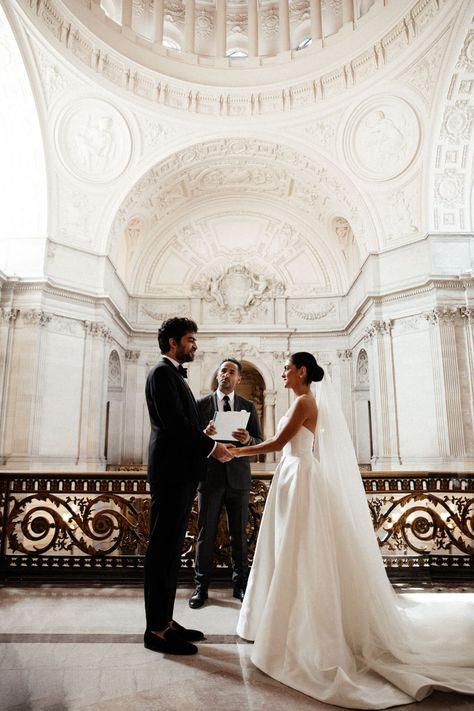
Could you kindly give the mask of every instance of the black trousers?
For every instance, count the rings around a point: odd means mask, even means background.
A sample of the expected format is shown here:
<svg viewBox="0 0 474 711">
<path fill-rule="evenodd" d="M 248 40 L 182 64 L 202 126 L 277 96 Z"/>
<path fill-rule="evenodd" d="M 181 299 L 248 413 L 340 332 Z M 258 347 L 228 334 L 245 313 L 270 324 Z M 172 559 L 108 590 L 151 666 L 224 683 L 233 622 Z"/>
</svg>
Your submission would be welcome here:
<svg viewBox="0 0 474 711">
<path fill-rule="evenodd" d="M 198 493 L 199 512 L 198 519 L 198 538 L 196 548 L 195 575 L 196 586 L 207 590 L 213 567 L 214 553 L 214 546 L 220 513 L 223 505 L 225 506 L 230 537 L 233 570 L 232 579 L 235 586 L 245 587 L 248 576 L 248 561 L 246 528 L 248 516 L 249 489 L 234 489 L 226 485 L 225 481 L 220 485 L 216 486 L 209 490 L 205 490 Z"/>
<path fill-rule="evenodd" d="M 144 586 L 147 629 L 154 630 L 164 629 L 173 618 L 173 613 L 181 555 L 191 509 L 196 492 L 197 482 L 176 485 L 165 482 L 151 484 L 150 534 L 148 547 L 145 559 L 145 577 Z"/>
</svg>

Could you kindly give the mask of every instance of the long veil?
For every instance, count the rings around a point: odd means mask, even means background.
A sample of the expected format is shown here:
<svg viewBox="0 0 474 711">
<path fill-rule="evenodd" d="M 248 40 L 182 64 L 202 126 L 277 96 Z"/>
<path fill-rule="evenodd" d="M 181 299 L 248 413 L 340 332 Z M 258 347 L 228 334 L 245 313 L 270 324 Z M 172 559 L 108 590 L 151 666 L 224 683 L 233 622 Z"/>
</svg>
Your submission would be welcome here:
<svg viewBox="0 0 474 711">
<path fill-rule="evenodd" d="M 474 694 L 474 610 L 472 605 L 463 601 L 461 593 L 455 605 L 438 602 L 409 603 L 394 592 L 387 577 L 375 535 L 352 441 L 338 397 L 327 374 L 317 386 L 318 417 L 316 435 L 321 474 L 324 484 L 340 584 L 341 617 L 345 636 L 354 654 L 371 670 L 413 699 L 421 700 L 433 689 L 451 689 Z M 407 702 L 401 697 L 391 700 L 388 692 L 386 705 Z"/>
</svg>

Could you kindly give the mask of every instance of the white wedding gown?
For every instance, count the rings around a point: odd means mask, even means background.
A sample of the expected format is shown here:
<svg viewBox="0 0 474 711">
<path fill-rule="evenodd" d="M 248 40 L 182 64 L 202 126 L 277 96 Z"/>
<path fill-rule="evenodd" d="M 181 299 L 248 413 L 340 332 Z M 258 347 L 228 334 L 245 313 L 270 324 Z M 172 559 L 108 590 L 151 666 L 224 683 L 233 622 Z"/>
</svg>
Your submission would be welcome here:
<svg viewBox="0 0 474 711">
<path fill-rule="evenodd" d="M 351 441 L 341 412 L 333 412 L 337 402 L 330 383 L 326 383 L 325 392 L 319 405 L 317 430 L 321 465 L 313 455 L 313 434 L 303 426 L 284 448 L 282 459 L 274 476 L 262 519 L 255 555 L 237 629 L 242 638 L 254 641 L 251 660 L 258 668 L 279 681 L 324 702 L 355 709 L 381 709 L 422 699 L 434 689 L 474 693 L 474 610 L 468 602 L 457 605 L 408 603 L 395 594 L 387 578 L 375 537 Z M 331 427 L 339 430 L 335 439 Z"/>
</svg>

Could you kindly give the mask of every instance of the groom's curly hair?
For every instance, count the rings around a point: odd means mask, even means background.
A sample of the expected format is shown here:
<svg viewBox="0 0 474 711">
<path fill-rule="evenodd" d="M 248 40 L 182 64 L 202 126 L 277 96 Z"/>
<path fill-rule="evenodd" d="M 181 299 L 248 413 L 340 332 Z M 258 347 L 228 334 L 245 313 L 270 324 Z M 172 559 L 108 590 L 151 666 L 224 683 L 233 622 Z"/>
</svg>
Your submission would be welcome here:
<svg viewBox="0 0 474 711">
<path fill-rule="evenodd" d="M 164 321 L 158 331 L 158 341 L 161 353 L 164 354 L 168 353 L 170 349 L 170 339 L 172 338 L 179 342 L 183 336 L 189 333 L 197 333 L 198 329 L 197 324 L 191 319 L 183 317 L 174 317 Z"/>
</svg>

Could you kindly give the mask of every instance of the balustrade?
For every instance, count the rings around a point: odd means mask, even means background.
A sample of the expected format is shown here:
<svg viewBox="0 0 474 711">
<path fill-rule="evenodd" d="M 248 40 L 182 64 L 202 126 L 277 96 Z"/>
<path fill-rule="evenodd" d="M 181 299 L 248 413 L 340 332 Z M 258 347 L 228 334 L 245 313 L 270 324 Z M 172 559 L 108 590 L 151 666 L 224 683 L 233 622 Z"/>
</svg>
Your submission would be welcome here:
<svg viewBox="0 0 474 711">
<path fill-rule="evenodd" d="M 141 578 L 148 533 L 149 498 L 145 473 L 137 467 L 137 471 L 89 473 L 0 473 L 0 577 L 4 579 L 30 578 L 66 581 L 76 579 L 128 581 Z M 375 531 L 389 575 L 393 578 L 463 579 L 471 576 L 474 548 L 474 474 L 406 473 L 366 472 L 362 475 Z M 252 561 L 261 518 L 272 474 L 257 474 L 252 481 L 248 519 L 249 557 Z M 195 502 L 191 516 L 181 558 L 181 581 L 192 578 L 197 532 L 197 507 Z M 230 552 L 225 517 L 221 516 L 216 544 L 216 577 L 230 578 Z"/>
</svg>

